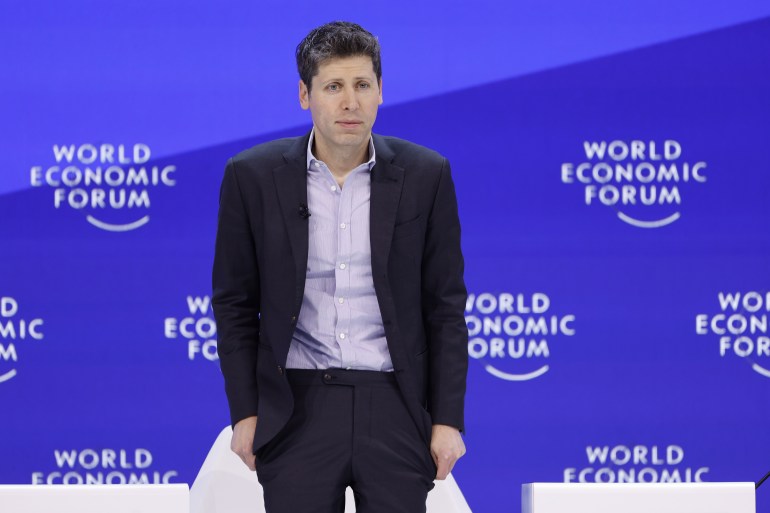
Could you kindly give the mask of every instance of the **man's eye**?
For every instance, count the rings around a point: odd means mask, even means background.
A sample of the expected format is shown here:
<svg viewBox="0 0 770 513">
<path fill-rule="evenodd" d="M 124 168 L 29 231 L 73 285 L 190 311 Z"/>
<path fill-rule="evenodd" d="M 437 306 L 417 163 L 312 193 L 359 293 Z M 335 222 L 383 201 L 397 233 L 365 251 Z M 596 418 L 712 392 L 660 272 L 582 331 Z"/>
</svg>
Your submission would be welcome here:
<svg viewBox="0 0 770 513">
<path fill-rule="evenodd" d="M 359 88 L 366 89 L 370 87 L 370 84 L 365 82 L 361 82 L 363 83 L 359 83 Z"/>
<path fill-rule="evenodd" d="M 339 90 L 339 85 L 337 84 L 331 84 L 327 86 L 327 89 L 331 91 L 335 91 Z"/>
</svg>

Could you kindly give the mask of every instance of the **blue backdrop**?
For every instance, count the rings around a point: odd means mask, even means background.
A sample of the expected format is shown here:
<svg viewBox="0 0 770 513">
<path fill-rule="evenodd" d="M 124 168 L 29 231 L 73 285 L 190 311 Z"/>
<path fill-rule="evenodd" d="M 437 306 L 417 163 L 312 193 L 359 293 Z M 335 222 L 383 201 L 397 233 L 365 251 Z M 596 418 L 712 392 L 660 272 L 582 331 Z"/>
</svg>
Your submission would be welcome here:
<svg viewBox="0 0 770 513">
<path fill-rule="evenodd" d="M 374 130 L 431 146 L 451 159 L 460 206 L 469 300 L 466 314 L 470 332 L 466 456 L 453 472 L 474 512 L 518 512 L 521 483 L 536 481 L 749 481 L 770 470 L 770 440 L 763 433 L 770 420 L 770 176 L 770 4 L 756 0 L 705 3 L 692 1 L 421 2 L 319 7 L 314 3 L 149 1 L 83 2 L 4 2 L 0 9 L 0 138 L 0 483 L 192 482 L 215 436 L 228 421 L 209 297 L 219 182 L 227 157 L 256 143 L 309 130 L 309 115 L 298 107 L 293 48 L 312 27 L 334 19 L 356 20 L 381 38 L 385 99 Z"/>
</svg>

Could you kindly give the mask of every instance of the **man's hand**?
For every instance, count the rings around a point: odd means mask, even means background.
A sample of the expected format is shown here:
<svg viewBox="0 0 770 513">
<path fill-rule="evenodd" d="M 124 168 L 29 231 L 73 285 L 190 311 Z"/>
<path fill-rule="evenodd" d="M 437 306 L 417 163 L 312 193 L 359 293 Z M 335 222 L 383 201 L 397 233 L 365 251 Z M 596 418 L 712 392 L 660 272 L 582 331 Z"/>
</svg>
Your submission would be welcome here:
<svg viewBox="0 0 770 513">
<path fill-rule="evenodd" d="M 231 450 L 240 457 L 243 462 L 247 465 L 250 470 L 255 471 L 255 457 L 252 450 L 257 421 L 257 415 L 240 420 L 233 428 L 233 435 L 231 441 Z"/>
<path fill-rule="evenodd" d="M 465 454 L 466 450 L 462 437 L 458 429 L 451 426 L 443 425 L 433 425 L 432 429 L 431 444 L 431 453 L 437 467 L 436 480 L 444 480 L 451 471 L 457 460 Z"/>
</svg>

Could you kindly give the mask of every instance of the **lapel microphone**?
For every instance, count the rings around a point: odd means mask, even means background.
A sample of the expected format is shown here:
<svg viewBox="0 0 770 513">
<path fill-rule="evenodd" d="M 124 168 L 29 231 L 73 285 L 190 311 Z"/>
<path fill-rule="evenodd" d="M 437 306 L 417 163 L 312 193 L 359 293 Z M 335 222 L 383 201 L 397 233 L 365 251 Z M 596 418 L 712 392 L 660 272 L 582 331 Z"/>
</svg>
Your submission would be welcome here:
<svg viewBox="0 0 770 513">
<path fill-rule="evenodd" d="M 307 205 L 303 203 L 301 203 L 298 211 L 300 216 L 304 219 L 308 219 L 311 215 Z"/>
</svg>

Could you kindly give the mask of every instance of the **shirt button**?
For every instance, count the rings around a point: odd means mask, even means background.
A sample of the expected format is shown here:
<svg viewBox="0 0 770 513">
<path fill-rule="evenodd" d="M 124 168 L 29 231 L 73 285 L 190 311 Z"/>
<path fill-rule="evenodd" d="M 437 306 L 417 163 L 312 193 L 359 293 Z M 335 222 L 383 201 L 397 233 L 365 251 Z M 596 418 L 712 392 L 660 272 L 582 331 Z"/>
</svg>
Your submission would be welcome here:
<svg viewBox="0 0 770 513">
<path fill-rule="evenodd" d="M 340 226 L 341 229 L 346 229 L 346 225 L 347 227 L 346 223 L 341 223 Z"/>
<path fill-rule="evenodd" d="M 331 191 L 333 192 L 337 190 L 337 187 L 335 186 L 331 186 Z"/>
<path fill-rule="evenodd" d="M 341 263 L 339 266 L 339 268 L 344 270 L 345 268 L 346 270 L 346 265 L 345 263 Z"/>
<path fill-rule="evenodd" d="M 338 302 L 341 304 L 345 303 L 344 302 L 344 298 L 343 297 L 339 297 L 341 298 L 338 298 Z"/>
<path fill-rule="evenodd" d="M 345 339 L 346 337 L 345 333 L 340 333 L 339 338 L 341 339 Z"/>
<path fill-rule="evenodd" d="M 320 164 L 317 162 L 315 162 L 314 165 L 316 168 L 320 168 Z"/>
</svg>

